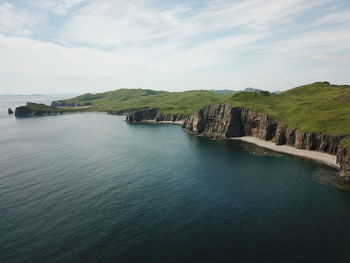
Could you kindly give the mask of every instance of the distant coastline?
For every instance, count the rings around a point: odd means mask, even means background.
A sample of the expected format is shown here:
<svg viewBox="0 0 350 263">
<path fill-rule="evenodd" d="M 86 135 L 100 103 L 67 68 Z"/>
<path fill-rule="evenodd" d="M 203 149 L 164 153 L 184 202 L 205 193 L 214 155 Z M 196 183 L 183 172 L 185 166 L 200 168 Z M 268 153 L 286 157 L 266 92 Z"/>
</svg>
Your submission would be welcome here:
<svg viewBox="0 0 350 263">
<path fill-rule="evenodd" d="M 31 116 L 52 115 L 76 112 L 104 112 L 115 115 L 126 115 L 126 122 L 164 123 L 181 124 L 184 129 L 190 133 L 202 136 L 219 137 L 229 139 L 233 137 L 253 136 L 265 141 L 261 142 L 257 139 L 247 138 L 241 139 L 273 150 L 308 158 L 319 161 L 340 169 L 339 174 L 339 181 L 350 184 L 350 120 L 348 116 L 350 109 L 350 102 L 349 97 L 350 85 L 333 85 L 326 81 L 322 81 L 297 87 L 278 94 L 273 94 L 267 91 L 251 90 L 225 95 L 203 90 L 196 90 L 180 92 L 169 92 L 144 89 L 124 89 L 94 94 L 87 93 L 70 99 L 52 101 L 51 106 L 35 103 L 27 103 L 26 106 L 16 107 L 15 116 Z"/>
</svg>

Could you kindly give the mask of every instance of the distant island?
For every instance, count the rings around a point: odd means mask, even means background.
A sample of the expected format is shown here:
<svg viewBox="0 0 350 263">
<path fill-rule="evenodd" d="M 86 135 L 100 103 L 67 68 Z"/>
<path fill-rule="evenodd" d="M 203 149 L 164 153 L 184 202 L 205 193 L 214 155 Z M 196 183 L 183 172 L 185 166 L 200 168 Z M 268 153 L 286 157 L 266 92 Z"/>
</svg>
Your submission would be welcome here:
<svg viewBox="0 0 350 263">
<path fill-rule="evenodd" d="M 38 94 L 0 94 L 0 97 L 42 97 L 46 95 Z"/>
<path fill-rule="evenodd" d="M 145 89 L 124 89 L 94 94 L 89 93 L 69 99 L 53 101 L 51 106 L 32 103 L 16 108 L 15 116 L 33 116 L 59 114 L 71 112 L 82 112 L 97 111 L 120 115 L 127 115 L 126 120 L 130 122 L 147 121 L 162 122 L 183 122 L 183 128 L 190 133 L 205 136 L 229 138 L 247 136 L 251 136 L 280 145 L 288 145 L 296 148 L 322 152 L 337 156 L 336 162 L 340 169 L 339 180 L 345 183 L 350 183 L 350 85 L 332 85 L 328 82 L 315 82 L 315 83 L 298 87 L 279 93 L 272 93 L 265 91 L 250 89 L 239 92 L 197 90 L 195 91 L 175 92 L 157 91 Z"/>
</svg>

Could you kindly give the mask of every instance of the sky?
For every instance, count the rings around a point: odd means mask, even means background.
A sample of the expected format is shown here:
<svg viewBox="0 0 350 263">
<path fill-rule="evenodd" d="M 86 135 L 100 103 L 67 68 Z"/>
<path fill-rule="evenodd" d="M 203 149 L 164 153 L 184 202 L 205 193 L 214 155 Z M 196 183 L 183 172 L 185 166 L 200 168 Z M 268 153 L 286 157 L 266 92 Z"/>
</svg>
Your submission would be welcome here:
<svg viewBox="0 0 350 263">
<path fill-rule="evenodd" d="M 122 88 L 143 88 L 172 91 L 203 89 L 230 89 L 237 90 L 249 87 L 272 91 L 283 90 L 317 81 L 328 81 L 335 84 L 350 84 L 350 0 L 332 0 L 230 0 L 70 0 L 0 0 L 0 94 L 30 94 L 35 93 L 52 94 L 100 92 Z"/>
</svg>

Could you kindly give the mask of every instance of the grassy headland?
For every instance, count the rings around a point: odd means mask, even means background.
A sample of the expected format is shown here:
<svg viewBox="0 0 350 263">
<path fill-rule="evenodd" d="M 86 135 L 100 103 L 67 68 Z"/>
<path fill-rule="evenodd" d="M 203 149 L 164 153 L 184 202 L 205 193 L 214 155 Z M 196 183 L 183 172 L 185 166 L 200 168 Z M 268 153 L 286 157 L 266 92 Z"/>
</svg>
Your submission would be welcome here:
<svg viewBox="0 0 350 263">
<path fill-rule="evenodd" d="M 273 116 L 280 121 L 292 128 L 296 128 L 301 131 L 320 132 L 331 135 L 343 135 L 350 134 L 350 85 L 332 85 L 327 82 L 317 82 L 312 84 L 302 86 L 277 94 L 270 94 L 267 92 L 242 92 L 231 94 L 219 94 L 205 90 L 178 92 L 171 92 L 136 89 L 122 89 L 103 93 L 93 94 L 86 94 L 70 99 L 53 102 L 52 106 L 69 106 L 64 108 L 68 111 L 104 111 L 125 112 L 140 109 L 157 108 L 159 112 L 166 114 L 191 114 L 208 105 L 220 102 L 226 102 L 234 106 L 244 107 Z"/>
<path fill-rule="evenodd" d="M 57 114 L 61 114 L 65 111 L 67 111 L 65 109 L 61 109 L 54 107 L 48 106 L 44 104 L 40 104 L 28 102 L 26 105 L 27 106 L 21 106 L 16 108 L 15 111 L 15 115 L 18 116 L 35 116 L 46 115 Z"/>
<path fill-rule="evenodd" d="M 225 96 L 202 90 L 195 91 L 175 92 L 169 92 L 148 90 L 136 89 L 121 89 L 119 90 L 96 94 L 86 94 L 71 99 L 56 101 L 51 104 L 54 106 L 66 106 L 70 107 L 77 106 L 87 106 L 90 108 L 78 109 L 82 111 L 99 111 L 126 112 L 141 109 L 157 108 L 161 112 L 165 114 L 191 114 L 204 107 L 224 100 Z"/>
<path fill-rule="evenodd" d="M 274 117 L 292 128 L 296 128 L 301 131 L 312 132 L 319 132 L 331 135 L 341 135 L 350 134 L 350 85 L 332 85 L 327 82 L 317 82 L 312 84 L 301 86 L 281 93 L 268 96 L 263 94 L 251 93 L 239 93 L 225 98 L 225 100 L 234 106 L 239 106 L 249 108 L 256 111 L 265 113 Z"/>
</svg>

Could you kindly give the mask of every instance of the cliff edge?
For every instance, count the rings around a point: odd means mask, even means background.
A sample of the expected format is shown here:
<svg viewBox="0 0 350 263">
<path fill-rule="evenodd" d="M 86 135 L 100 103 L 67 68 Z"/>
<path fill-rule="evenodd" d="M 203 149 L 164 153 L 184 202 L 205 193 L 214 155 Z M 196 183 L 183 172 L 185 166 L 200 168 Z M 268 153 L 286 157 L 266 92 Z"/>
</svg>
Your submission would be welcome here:
<svg viewBox="0 0 350 263">
<path fill-rule="evenodd" d="M 156 108 L 152 108 L 150 109 L 138 110 L 127 114 L 126 119 L 127 122 L 140 122 L 149 121 L 160 122 L 164 121 L 171 122 L 178 122 L 184 120 L 185 116 L 186 115 L 178 114 L 166 114 L 160 113 Z"/>
</svg>

